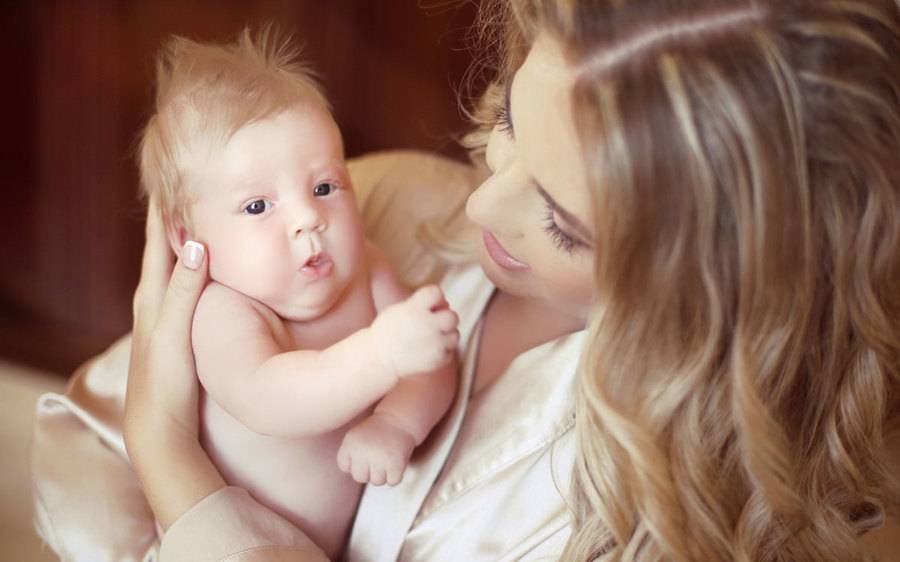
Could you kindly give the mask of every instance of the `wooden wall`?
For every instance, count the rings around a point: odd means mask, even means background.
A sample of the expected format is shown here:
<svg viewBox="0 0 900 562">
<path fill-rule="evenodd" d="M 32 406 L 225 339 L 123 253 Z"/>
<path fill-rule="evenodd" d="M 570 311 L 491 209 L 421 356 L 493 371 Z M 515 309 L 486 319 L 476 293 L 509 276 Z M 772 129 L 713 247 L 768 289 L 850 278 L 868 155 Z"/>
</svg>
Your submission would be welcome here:
<svg viewBox="0 0 900 562">
<path fill-rule="evenodd" d="M 229 41 L 243 26 L 275 22 L 305 43 L 305 54 L 321 74 L 351 156 L 379 149 L 409 147 L 462 155 L 453 139 L 466 128 L 454 94 L 471 59 L 464 40 L 475 11 L 471 2 L 454 9 L 420 7 L 431 0 L 203 0 L 188 2 L 169 0 L 62 0 L 2 3 L 0 11 L 4 63 L 3 110 L 0 229 L 0 355 L 64 373 L 127 332 L 131 321 L 130 298 L 138 277 L 144 213 L 136 198 L 137 176 L 133 153 L 137 132 L 148 116 L 152 96 L 153 58 L 162 41 L 172 33 L 210 41 Z"/>
</svg>

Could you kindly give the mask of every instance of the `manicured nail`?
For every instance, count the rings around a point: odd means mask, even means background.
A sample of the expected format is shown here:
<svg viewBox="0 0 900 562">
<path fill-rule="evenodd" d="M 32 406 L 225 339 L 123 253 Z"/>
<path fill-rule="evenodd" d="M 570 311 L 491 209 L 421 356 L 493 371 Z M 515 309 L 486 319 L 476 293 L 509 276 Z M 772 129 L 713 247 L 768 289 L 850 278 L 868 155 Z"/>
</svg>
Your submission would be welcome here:
<svg viewBox="0 0 900 562">
<path fill-rule="evenodd" d="M 189 240 L 183 246 L 181 258 L 186 267 L 195 271 L 200 266 L 203 260 L 204 250 L 203 245 L 197 242 Z"/>
</svg>

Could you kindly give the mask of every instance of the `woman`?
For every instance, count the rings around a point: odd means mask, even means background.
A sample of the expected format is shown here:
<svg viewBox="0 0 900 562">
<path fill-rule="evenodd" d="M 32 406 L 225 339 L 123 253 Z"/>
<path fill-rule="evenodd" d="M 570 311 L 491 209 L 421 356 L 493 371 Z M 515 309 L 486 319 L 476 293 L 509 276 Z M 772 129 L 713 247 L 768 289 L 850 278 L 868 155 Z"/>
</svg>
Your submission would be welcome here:
<svg viewBox="0 0 900 562">
<path fill-rule="evenodd" d="M 731 0 L 580 2 L 505 2 L 494 14 L 503 25 L 500 71 L 479 112 L 491 176 L 468 198 L 467 214 L 480 229 L 479 271 L 452 265 L 442 282 L 462 324 L 463 389 L 443 432 L 398 489 L 368 489 L 348 549 L 349 559 L 467 560 L 471 559 L 664 560 L 864 560 L 868 555 L 858 536 L 879 527 L 900 501 L 896 467 L 889 465 L 887 439 L 897 426 L 900 381 L 900 295 L 894 290 L 900 269 L 900 165 L 900 14 L 894 0 L 736 2 Z M 193 305 L 204 279 L 203 259 L 176 266 L 166 294 L 168 258 L 151 205 L 143 277 L 135 299 L 136 317 L 126 424 L 127 445 L 154 512 L 164 528 L 162 560 L 319 560 L 322 556 L 306 538 L 235 488 L 226 488 L 196 442 L 196 387 L 187 335 Z M 388 171 L 371 194 L 397 183 Z M 399 205 L 411 190 L 396 188 L 390 201 Z"/>
</svg>

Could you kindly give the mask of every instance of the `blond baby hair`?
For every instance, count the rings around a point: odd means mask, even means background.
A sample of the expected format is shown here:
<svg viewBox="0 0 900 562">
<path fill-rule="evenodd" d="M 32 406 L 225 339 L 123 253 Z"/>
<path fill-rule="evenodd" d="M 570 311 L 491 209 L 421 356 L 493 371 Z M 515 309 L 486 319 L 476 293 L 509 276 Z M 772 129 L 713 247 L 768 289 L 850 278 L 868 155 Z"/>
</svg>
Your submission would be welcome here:
<svg viewBox="0 0 900 562">
<path fill-rule="evenodd" d="M 300 102 L 317 102 L 326 110 L 330 109 L 312 72 L 298 59 L 299 49 L 268 26 L 255 35 L 245 28 L 233 43 L 221 44 L 200 43 L 175 35 L 165 43 L 157 59 L 155 111 L 141 134 L 138 158 L 142 195 L 156 195 L 167 221 L 189 225 L 190 182 L 189 173 L 191 160 L 223 146 L 241 128 L 253 122 L 273 116 Z"/>
</svg>

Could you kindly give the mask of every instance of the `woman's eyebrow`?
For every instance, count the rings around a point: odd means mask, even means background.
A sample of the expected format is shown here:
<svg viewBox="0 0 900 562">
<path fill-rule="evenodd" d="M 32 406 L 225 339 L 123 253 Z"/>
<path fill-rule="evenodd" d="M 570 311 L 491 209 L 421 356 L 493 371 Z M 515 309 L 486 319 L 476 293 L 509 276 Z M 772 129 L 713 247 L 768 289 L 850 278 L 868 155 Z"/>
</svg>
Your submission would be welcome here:
<svg viewBox="0 0 900 562">
<path fill-rule="evenodd" d="M 546 202 L 551 209 L 555 212 L 582 237 L 583 241 L 592 245 L 593 236 L 588 228 L 574 215 L 559 205 L 542 187 L 538 185 L 536 190 Z"/>
</svg>

